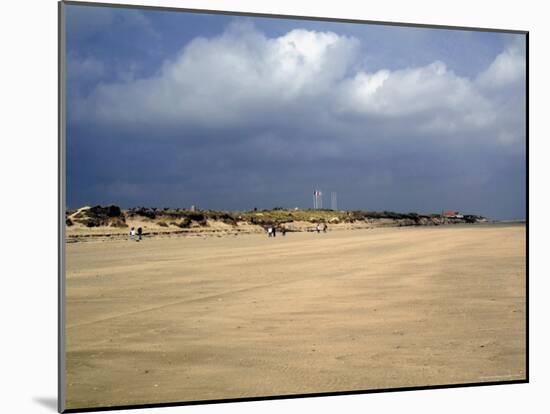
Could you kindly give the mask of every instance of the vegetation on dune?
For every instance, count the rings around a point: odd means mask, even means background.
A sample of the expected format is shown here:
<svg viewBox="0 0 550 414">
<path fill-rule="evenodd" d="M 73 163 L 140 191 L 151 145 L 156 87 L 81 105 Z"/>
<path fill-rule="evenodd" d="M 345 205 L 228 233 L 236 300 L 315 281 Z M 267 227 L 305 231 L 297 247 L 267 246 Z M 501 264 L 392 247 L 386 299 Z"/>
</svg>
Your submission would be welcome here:
<svg viewBox="0 0 550 414">
<path fill-rule="evenodd" d="M 78 223 L 87 227 L 98 227 L 102 226 L 119 227 L 126 227 L 125 216 L 120 208 L 114 205 L 106 206 L 105 207 L 97 205 L 92 207 L 84 207 L 75 211 L 67 211 L 66 216 L 66 223 L 68 227 Z"/>
<path fill-rule="evenodd" d="M 421 218 L 428 219 L 439 215 L 421 215 L 417 213 L 409 213 L 405 214 L 388 211 L 379 212 L 365 211 L 350 211 L 323 209 L 301 209 L 297 210 L 293 209 L 282 209 L 278 208 L 273 210 L 249 211 L 242 213 L 238 213 L 238 218 L 253 223 L 281 223 L 297 221 L 303 221 L 313 223 L 323 222 L 326 223 L 353 223 L 359 221 L 365 221 L 379 219 L 406 220 L 411 220 L 415 222 L 419 222 Z"/>
<path fill-rule="evenodd" d="M 271 209 L 230 212 L 226 211 L 204 210 L 193 210 L 165 208 L 161 209 L 145 207 L 130 208 L 124 211 L 117 206 L 96 206 L 84 208 L 71 212 L 67 212 L 66 224 L 70 226 L 79 223 L 88 227 L 106 226 L 121 227 L 127 226 L 126 220 L 138 218 L 142 220 L 153 222 L 162 227 L 176 226 L 183 229 L 198 226 L 202 227 L 207 226 L 209 221 L 224 223 L 228 225 L 235 226 L 239 223 L 264 226 L 298 222 L 337 224 L 341 223 L 374 222 L 382 220 L 389 220 L 394 221 L 396 225 L 434 225 L 452 223 L 473 223 L 483 220 L 483 216 L 467 215 L 460 218 L 451 218 L 436 214 L 400 213 L 389 211 L 365 211 L 357 210 L 351 211 L 323 209 L 287 209 L 280 207 Z"/>
</svg>

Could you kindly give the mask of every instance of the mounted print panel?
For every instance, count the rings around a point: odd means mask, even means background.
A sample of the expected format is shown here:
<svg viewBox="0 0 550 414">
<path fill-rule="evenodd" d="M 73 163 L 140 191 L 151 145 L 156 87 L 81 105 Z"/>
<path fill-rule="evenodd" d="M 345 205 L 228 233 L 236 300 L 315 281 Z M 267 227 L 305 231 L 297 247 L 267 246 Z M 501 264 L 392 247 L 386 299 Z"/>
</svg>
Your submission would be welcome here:
<svg viewBox="0 0 550 414">
<path fill-rule="evenodd" d="M 67 2 L 60 5 L 61 154 L 60 411 L 72 411 L 441 387 L 527 382 L 526 166 L 527 162 L 527 32 L 425 26 Z"/>
</svg>

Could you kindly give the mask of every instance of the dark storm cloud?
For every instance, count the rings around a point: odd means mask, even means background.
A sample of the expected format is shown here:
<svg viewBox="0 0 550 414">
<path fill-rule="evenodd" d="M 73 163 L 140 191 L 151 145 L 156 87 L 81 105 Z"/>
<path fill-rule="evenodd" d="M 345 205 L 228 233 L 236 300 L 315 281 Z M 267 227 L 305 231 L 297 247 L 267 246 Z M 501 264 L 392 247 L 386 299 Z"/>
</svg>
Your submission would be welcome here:
<svg viewBox="0 0 550 414">
<path fill-rule="evenodd" d="M 87 51 L 88 40 L 78 41 L 78 36 L 94 36 L 86 32 L 73 38 L 74 55 L 86 57 L 69 62 L 69 74 L 75 85 L 89 85 L 69 98 L 68 151 L 68 204 L 73 207 L 84 204 L 113 203 L 121 205 L 188 206 L 195 203 L 204 208 L 229 209 L 310 206 L 313 188 L 337 192 L 341 208 L 433 212 L 451 208 L 498 218 L 521 218 L 525 216 L 525 99 L 525 58 L 521 35 L 498 43 L 493 34 L 485 34 L 493 58 L 481 66 L 453 70 L 444 59 L 450 54 L 419 50 L 426 61 L 404 62 L 402 53 L 390 64 L 374 69 L 366 63 L 365 57 L 380 56 L 379 63 L 388 60 L 388 54 L 369 44 L 369 36 L 355 27 L 337 32 L 334 23 L 319 31 L 320 23 L 282 22 L 278 31 L 271 20 L 264 31 L 251 21 L 225 18 L 226 25 L 188 25 L 179 47 L 155 63 L 150 54 L 137 62 L 142 67 L 150 67 L 146 74 L 124 78 L 108 74 L 109 59 Z M 439 36 L 450 36 L 447 31 L 413 29 L 420 45 L 438 44 Z M 168 36 L 144 15 L 135 21 L 151 32 L 146 37 L 153 43 Z M 484 36 L 460 35 L 461 42 L 472 42 L 480 51 Z M 381 31 L 399 30 L 397 37 L 411 28 L 377 28 Z M 97 40 L 92 49 L 110 48 Z M 189 16 L 178 14 L 182 24 Z M 102 15 L 99 26 L 109 19 Z"/>
</svg>

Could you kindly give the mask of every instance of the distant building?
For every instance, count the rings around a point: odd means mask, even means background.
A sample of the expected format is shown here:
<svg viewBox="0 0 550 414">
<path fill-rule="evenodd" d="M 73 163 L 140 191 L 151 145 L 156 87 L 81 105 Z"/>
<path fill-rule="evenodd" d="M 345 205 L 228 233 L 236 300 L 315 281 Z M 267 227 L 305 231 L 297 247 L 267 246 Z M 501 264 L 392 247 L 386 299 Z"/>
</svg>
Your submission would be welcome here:
<svg viewBox="0 0 550 414">
<path fill-rule="evenodd" d="M 195 212 L 197 210 L 195 205 L 191 205 L 190 210 L 191 212 Z"/>
<path fill-rule="evenodd" d="M 464 216 L 457 211 L 444 211 L 443 213 L 443 217 L 450 218 L 463 218 Z"/>
</svg>

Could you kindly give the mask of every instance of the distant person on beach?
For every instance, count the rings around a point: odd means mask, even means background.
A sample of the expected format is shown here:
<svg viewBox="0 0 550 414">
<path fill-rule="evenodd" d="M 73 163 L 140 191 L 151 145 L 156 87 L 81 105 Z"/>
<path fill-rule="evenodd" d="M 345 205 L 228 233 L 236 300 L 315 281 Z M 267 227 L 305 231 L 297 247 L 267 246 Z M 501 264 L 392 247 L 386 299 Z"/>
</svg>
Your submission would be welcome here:
<svg viewBox="0 0 550 414">
<path fill-rule="evenodd" d="M 270 225 L 267 229 L 268 237 L 272 237 L 272 228 Z"/>
<path fill-rule="evenodd" d="M 272 230 L 273 236 L 274 237 L 276 237 L 276 226 L 273 226 Z"/>
<path fill-rule="evenodd" d="M 320 232 L 320 226 L 319 222 L 316 226 L 316 230 L 319 235 Z"/>
<path fill-rule="evenodd" d="M 286 229 L 284 226 L 281 228 L 281 232 L 282 236 L 285 236 L 286 234 Z"/>
<path fill-rule="evenodd" d="M 327 231 L 327 227 L 328 227 L 326 223 L 323 223 L 323 232 L 326 233 Z"/>
<path fill-rule="evenodd" d="M 140 227 L 138 227 L 137 232 L 138 237 L 137 240 L 138 241 L 142 240 L 142 228 Z"/>
<path fill-rule="evenodd" d="M 133 226 L 130 231 L 130 240 L 134 240 L 135 238 L 135 229 Z"/>
</svg>

